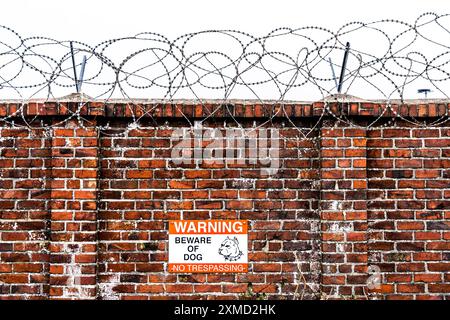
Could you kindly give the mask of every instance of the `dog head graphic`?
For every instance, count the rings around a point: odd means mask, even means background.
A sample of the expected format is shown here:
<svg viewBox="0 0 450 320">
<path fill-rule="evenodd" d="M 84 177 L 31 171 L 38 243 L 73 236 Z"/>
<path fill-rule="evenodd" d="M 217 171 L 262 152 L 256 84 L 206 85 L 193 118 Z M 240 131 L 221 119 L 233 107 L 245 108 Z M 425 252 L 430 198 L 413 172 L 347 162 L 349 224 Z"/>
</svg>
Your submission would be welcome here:
<svg viewBox="0 0 450 320">
<path fill-rule="evenodd" d="M 218 251 L 220 255 L 224 257 L 226 261 L 237 261 L 243 254 L 239 247 L 239 243 L 236 237 L 233 238 L 227 237 L 222 243 Z"/>
</svg>

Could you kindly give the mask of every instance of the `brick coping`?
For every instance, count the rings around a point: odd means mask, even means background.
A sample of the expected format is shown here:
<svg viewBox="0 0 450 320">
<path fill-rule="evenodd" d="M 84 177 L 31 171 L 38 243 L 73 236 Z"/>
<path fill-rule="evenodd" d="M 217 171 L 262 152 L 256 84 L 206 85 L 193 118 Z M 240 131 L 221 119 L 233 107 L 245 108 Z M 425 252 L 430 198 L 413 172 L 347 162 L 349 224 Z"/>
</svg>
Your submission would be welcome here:
<svg viewBox="0 0 450 320">
<path fill-rule="evenodd" d="M 407 100 L 403 102 L 399 101 L 354 101 L 338 102 L 334 101 L 304 102 L 284 101 L 286 102 L 245 100 L 231 100 L 226 102 L 215 100 L 206 100 L 201 102 L 188 100 L 159 101 L 155 100 L 137 100 L 133 101 L 119 100 L 102 101 L 98 100 L 87 101 L 61 100 L 57 101 L 43 100 L 29 101 L 25 103 L 17 101 L 0 101 L 0 117 L 8 117 L 12 118 L 42 116 L 70 116 L 76 114 L 81 116 L 127 118 L 139 117 L 166 118 L 229 118 L 233 117 L 240 118 L 307 118 L 331 115 L 336 116 L 353 116 L 390 118 L 394 117 L 417 118 L 428 118 L 445 117 L 450 114 L 450 100 Z"/>
</svg>

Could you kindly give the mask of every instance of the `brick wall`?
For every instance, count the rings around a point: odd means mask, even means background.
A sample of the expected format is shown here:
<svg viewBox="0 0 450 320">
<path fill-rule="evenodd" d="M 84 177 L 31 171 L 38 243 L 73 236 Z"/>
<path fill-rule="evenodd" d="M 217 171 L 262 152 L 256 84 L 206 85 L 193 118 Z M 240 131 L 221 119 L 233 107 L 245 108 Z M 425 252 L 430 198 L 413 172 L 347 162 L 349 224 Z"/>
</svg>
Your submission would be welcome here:
<svg viewBox="0 0 450 320">
<path fill-rule="evenodd" d="M 380 266 L 383 276 L 383 285 L 379 292 L 381 296 L 389 299 L 412 298 L 438 298 L 444 293 L 449 293 L 450 237 L 450 191 L 449 187 L 450 167 L 449 149 L 450 143 L 450 131 L 448 127 L 440 127 L 417 128 L 405 122 L 399 122 L 395 128 L 374 129 L 370 131 L 367 142 L 368 184 L 368 210 L 369 240 L 368 244 L 369 264 Z"/>
<path fill-rule="evenodd" d="M 128 104 L 119 101 L 115 103 L 92 102 L 81 105 L 73 102 L 30 103 L 24 106 L 8 103 L 0 104 L 0 116 L 9 116 L 0 130 L 0 299 L 224 299 L 340 299 L 344 298 L 411 299 L 450 299 L 450 165 L 450 127 L 439 119 L 447 116 L 450 105 L 439 103 L 394 105 L 388 109 L 386 105 L 371 103 L 266 105 L 254 104 L 206 105 L 152 103 Z M 244 219 L 250 221 L 249 240 L 249 274 L 172 274 L 167 272 L 168 221 L 174 219 Z M 236 126 L 235 117 L 243 127 L 261 126 L 278 129 L 280 134 L 280 168 L 274 176 L 262 176 L 259 164 L 174 164 L 170 157 L 173 143 L 170 138 L 174 130 L 190 126 L 190 120 L 209 118 L 203 125 L 223 129 Z M 379 271 L 381 286 L 373 289 L 366 284 L 374 277 L 373 270 Z M 412 123 L 411 119 L 430 122 L 436 120 L 435 124 L 424 126 Z M 18 108 L 24 117 L 16 116 Z M 367 126 L 377 119 L 377 125 Z M 140 118 L 137 129 L 135 118 Z"/>
</svg>

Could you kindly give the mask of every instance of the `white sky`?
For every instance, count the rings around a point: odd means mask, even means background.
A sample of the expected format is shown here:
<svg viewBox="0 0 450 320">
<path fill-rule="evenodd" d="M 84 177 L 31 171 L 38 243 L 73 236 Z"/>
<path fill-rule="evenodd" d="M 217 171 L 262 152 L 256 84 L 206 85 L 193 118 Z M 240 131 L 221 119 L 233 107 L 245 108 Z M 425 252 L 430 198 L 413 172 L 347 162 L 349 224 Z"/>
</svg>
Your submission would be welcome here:
<svg viewBox="0 0 450 320">
<path fill-rule="evenodd" d="M 397 19 L 412 23 L 422 13 L 431 11 L 440 14 L 450 13 L 450 0 L 379 0 L 373 1 L 351 0 L 313 0 L 309 1 L 291 0 L 226 0 L 222 1 L 202 0 L 163 0 L 159 1 L 121 0 L 96 1 L 92 0 L 38 0 L 2 0 L 0 12 L 0 24 L 12 28 L 23 36 L 41 35 L 60 40 L 74 40 L 94 44 L 106 39 L 132 35 L 145 31 L 160 33 L 171 39 L 186 33 L 210 29 L 234 29 L 257 35 L 263 35 L 275 28 L 283 26 L 294 28 L 310 25 L 323 26 L 335 30 L 343 24 L 352 21 L 372 21 L 388 18 Z M 376 46 L 369 37 L 364 44 Z M 308 94 L 302 94 L 302 98 L 308 99 Z M 450 44 L 449 38 L 443 40 Z M 243 93 L 242 98 L 248 98 Z"/>
<path fill-rule="evenodd" d="M 109 0 L 105 1 L 95 0 L 2 0 L 0 24 L 12 27 L 22 34 L 44 34 L 61 40 L 76 38 L 82 41 L 97 41 L 108 38 L 128 35 L 144 31 L 150 31 L 172 36 L 207 29 L 237 29 L 253 33 L 266 33 L 274 28 L 282 26 L 297 27 L 311 24 L 335 27 L 352 20 L 377 20 L 381 17 L 413 21 L 421 13 L 431 11 L 438 13 L 450 13 L 450 4 L 448 0 L 378 0 L 374 1 L 348 0 L 230 0 L 217 1 L 209 0 L 164 0 L 156 1 L 134 0 Z"/>
</svg>

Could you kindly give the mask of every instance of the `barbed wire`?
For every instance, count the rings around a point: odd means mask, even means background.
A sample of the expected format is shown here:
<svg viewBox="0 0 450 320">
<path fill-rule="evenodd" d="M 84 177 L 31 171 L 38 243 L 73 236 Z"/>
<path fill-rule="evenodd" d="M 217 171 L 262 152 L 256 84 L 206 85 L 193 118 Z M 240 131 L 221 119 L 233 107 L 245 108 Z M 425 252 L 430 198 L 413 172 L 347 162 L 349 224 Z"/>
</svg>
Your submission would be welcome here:
<svg viewBox="0 0 450 320">
<path fill-rule="evenodd" d="M 82 92 L 93 100 L 124 99 L 131 103 L 140 97 L 164 100 L 189 99 L 202 103 L 205 99 L 218 99 L 222 104 L 233 99 L 250 99 L 263 102 L 270 98 L 274 105 L 300 100 L 325 101 L 324 115 L 332 116 L 352 125 L 352 120 L 333 113 L 328 106 L 327 96 L 333 95 L 339 101 L 347 99 L 350 95 L 387 101 L 387 113 L 394 98 L 401 102 L 417 97 L 417 89 L 441 99 L 450 99 L 450 14 L 423 13 L 412 23 L 389 19 L 367 22 L 351 22 L 334 31 L 318 26 L 309 26 L 297 28 L 278 28 L 261 37 L 235 30 L 210 30 L 184 34 L 173 40 L 153 32 L 140 33 L 134 36 L 107 40 L 93 46 L 79 41 L 62 41 L 40 36 L 24 37 L 11 28 L 0 26 L 0 99 L 16 99 L 23 105 L 35 99 L 56 100 L 73 92 L 76 86 L 80 86 Z M 0 118 L 4 122 L 12 123 L 11 119 L 20 115 L 29 124 L 20 106 L 15 114 Z M 446 114 L 438 119 L 433 119 L 432 125 L 444 124 L 450 118 Z M 422 121 L 407 118 L 403 120 L 424 126 Z M 67 118 L 80 117 L 81 107 Z M 141 117 L 134 116 L 133 128 L 137 127 Z M 336 95 L 338 85 L 344 87 L 342 95 Z M 85 66 L 82 82 L 77 77 Z M 348 55 L 348 63 L 342 63 L 346 51 Z M 376 125 L 382 115 L 368 126 Z M 394 112 L 392 121 L 401 116 Z M 341 78 L 335 75 L 344 68 Z M 84 65 L 81 61 L 82 56 L 86 56 Z M 286 113 L 286 119 L 294 124 Z M 239 125 L 239 119 L 232 120 Z"/>
</svg>

